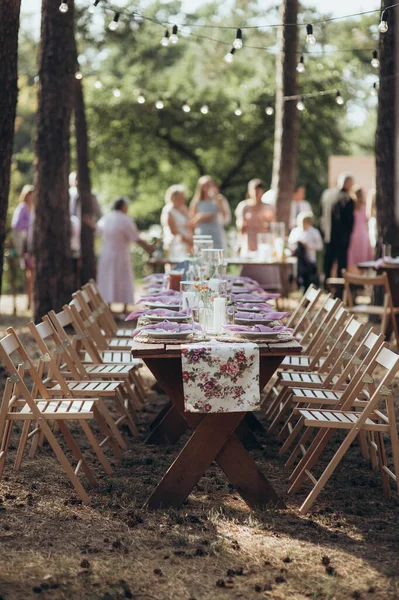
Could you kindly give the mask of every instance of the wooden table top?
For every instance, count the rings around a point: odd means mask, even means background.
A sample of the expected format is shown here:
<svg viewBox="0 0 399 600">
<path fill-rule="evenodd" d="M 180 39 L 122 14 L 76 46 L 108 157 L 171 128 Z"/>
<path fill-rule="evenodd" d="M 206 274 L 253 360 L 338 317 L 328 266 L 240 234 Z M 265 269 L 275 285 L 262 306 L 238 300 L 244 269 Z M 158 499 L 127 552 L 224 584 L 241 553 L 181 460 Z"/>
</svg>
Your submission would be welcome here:
<svg viewBox="0 0 399 600">
<path fill-rule="evenodd" d="M 369 262 L 364 262 L 358 263 L 357 267 L 360 269 L 372 269 L 376 268 L 376 261 L 367 261 Z M 380 267 L 379 265 L 379 269 L 399 269 L 399 262 L 397 263 L 383 263 Z"/>
<path fill-rule="evenodd" d="M 254 258 L 236 257 L 238 258 L 226 258 L 227 265 L 248 265 L 277 266 L 281 267 L 292 268 L 296 264 L 297 260 L 295 257 L 290 257 L 283 261 L 264 261 Z M 160 258 L 150 258 L 148 261 L 149 264 L 161 266 L 163 265 L 170 264 L 174 265 L 183 262 L 188 259 L 173 260 L 169 258 L 164 257 Z"/>
<path fill-rule="evenodd" d="M 181 345 L 179 344 L 171 345 L 163 343 L 155 343 L 151 344 L 132 341 L 132 354 L 134 358 L 170 358 L 179 357 L 181 354 Z M 258 343 L 259 350 L 261 356 L 278 356 L 297 355 L 301 353 L 302 347 L 297 340 L 290 340 L 292 341 L 274 343 L 272 342 Z M 243 339 L 241 343 L 247 341 L 251 341 Z"/>
</svg>

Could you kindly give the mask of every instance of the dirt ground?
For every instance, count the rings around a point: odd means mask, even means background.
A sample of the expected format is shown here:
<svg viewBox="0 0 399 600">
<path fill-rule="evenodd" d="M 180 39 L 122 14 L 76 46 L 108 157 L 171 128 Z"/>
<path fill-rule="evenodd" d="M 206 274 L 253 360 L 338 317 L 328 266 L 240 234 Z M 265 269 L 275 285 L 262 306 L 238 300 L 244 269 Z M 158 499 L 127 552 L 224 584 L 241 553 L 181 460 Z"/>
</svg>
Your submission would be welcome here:
<svg viewBox="0 0 399 600">
<path fill-rule="evenodd" d="M 117 600 L 127 598 L 150 600 L 210 600 L 249 599 L 342 600 L 352 598 L 376 600 L 399 598 L 399 502 L 394 492 L 390 501 L 384 498 L 379 474 L 372 471 L 354 445 L 308 515 L 299 518 L 298 510 L 306 490 L 293 497 L 286 497 L 289 473 L 277 455 L 279 444 L 272 438 L 257 433 L 261 448 L 250 451 L 288 504 L 286 510 L 251 511 L 230 486 L 216 464 L 209 470 L 179 510 L 149 511 L 141 507 L 184 443 L 185 437 L 176 446 L 152 447 L 144 444 L 149 423 L 165 401 L 165 397 L 152 391 L 147 408 L 139 416 L 140 439 L 134 439 L 123 431 L 129 447 L 121 461 L 111 460 L 114 471 L 111 476 L 105 475 L 94 460 L 90 462 L 101 484 L 95 489 L 86 485 L 92 498 L 91 506 L 82 506 L 47 445 L 32 460 L 26 457 L 20 472 L 13 472 L 12 466 L 17 440 L 15 436 L 0 489 L 0 600 L 27 600 L 40 597 L 44 600 Z M 26 316 L 0 319 L 0 335 L 12 324 L 27 343 Z M 80 446 L 87 447 L 78 430 L 73 429 Z M 149 385 L 154 383 L 147 372 Z"/>
</svg>

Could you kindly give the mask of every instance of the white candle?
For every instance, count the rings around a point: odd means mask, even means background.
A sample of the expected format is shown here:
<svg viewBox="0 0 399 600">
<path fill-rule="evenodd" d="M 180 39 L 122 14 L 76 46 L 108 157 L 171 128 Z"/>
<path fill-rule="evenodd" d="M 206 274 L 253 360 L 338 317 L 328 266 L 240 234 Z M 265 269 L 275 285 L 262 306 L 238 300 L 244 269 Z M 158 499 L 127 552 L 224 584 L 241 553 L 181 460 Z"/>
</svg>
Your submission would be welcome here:
<svg viewBox="0 0 399 600">
<path fill-rule="evenodd" d="M 195 302 L 196 294 L 194 291 L 183 291 L 182 294 L 182 303 L 183 309 L 191 308 L 193 307 Z"/>
<path fill-rule="evenodd" d="M 222 326 L 225 322 L 226 316 L 226 299 L 217 297 L 213 302 L 213 328 L 215 333 L 220 333 L 222 330 Z"/>
</svg>

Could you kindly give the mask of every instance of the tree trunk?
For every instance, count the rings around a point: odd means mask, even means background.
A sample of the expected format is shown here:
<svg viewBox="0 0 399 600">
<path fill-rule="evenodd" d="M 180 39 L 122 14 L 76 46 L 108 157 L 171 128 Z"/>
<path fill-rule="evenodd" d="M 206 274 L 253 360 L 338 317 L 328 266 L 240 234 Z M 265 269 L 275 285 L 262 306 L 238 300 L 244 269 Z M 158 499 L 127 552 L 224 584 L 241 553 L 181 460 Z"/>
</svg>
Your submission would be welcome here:
<svg viewBox="0 0 399 600">
<path fill-rule="evenodd" d="M 81 275 L 81 284 L 88 282 L 91 278 L 95 279 L 96 275 L 96 260 L 94 248 L 94 242 L 95 232 L 92 227 L 84 222 L 84 216 L 94 216 L 89 166 L 88 147 L 88 139 L 83 90 L 81 80 L 75 80 L 75 100 L 74 104 L 75 114 L 75 129 L 77 158 L 78 191 L 82 217 L 81 240 L 81 256 L 82 260 Z"/>
<path fill-rule="evenodd" d="M 73 0 L 68 1 L 69 10 L 65 15 L 59 11 L 59 3 L 52 0 L 42 0 L 41 42 L 39 64 L 39 80 L 38 113 L 36 148 L 37 159 L 36 174 L 36 199 L 34 241 L 34 252 L 36 263 L 35 294 L 35 319 L 38 320 L 51 309 L 60 310 L 65 302 L 69 302 L 74 283 L 73 266 L 70 244 L 71 232 L 69 209 L 68 176 L 70 153 L 69 141 L 71 116 L 73 107 L 74 73 L 75 68 L 74 49 Z"/>
<path fill-rule="evenodd" d="M 14 126 L 18 93 L 18 38 L 20 7 L 20 0 L 3 0 L 0 4 L 0 58 L 0 104 L 0 296 L 2 288 L 4 246 L 6 231 L 6 222 L 10 181 L 10 172 L 13 146 Z"/>
<path fill-rule="evenodd" d="M 279 51 L 276 61 L 276 95 L 274 149 L 273 163 L 272 188 L 276 193 L 277 220 L 285 222 L 288 231 L 291 201 L 295 183 L 297 155 L 297 110 L 295 101 L 284 101 L 284 97 L 297 94 L 297 83 L 296 79 L 298 28 L 294 26 L 278 28 L 278 43 Z M 281 23 L 296 23 L 298 12 L 298 0 L 283 0 L 281 7 Z"/>
<path fill-rule="evenodd" d="M 395 196 L 397 201 L 399 200 L 395 182 L 396 175 L 395 166 L 397 158 L 395 145 L 399 121 L 397 111 L 398 94 L 397 89 L 399 81 L 394 75 L 396 71 L 395 66 L 395 34 L 398 26 L 396 9 L 389 9 L 388 14 L 389 28 L 387 32 L 380 35 L 379 49 L 380 69 L 380 82 L 378 100 L 378 108 L 376 138 L 376 202 L 378 233 L 378 252 L 381 253 L 381 244 L 391 244 L 394 255 L 399 255 L 399 230 L 395 207 Z M 383 0 L 381 4 L 381 10 L 391 3 L 387 0 Z"/>
</svg>

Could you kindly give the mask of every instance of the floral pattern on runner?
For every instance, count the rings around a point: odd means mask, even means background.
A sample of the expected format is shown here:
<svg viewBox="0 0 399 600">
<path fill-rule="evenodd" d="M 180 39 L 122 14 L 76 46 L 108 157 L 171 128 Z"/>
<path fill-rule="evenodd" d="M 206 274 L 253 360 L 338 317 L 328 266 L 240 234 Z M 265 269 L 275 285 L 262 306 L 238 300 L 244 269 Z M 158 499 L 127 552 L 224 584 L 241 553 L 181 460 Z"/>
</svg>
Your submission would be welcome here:
<svg viewBox="0 0 399 600">
<path fill-rule="evenodd" d="M 235 412 L 259 410 L 260 406 L 259 373 L 259 350 L 257 345 L 252 343 L 223 344 L 219 343 L 206 344 L 201 343 L 197 344 L 182 345 L 182 371 L 186 412 L 209 413 Z"/>
</svg>

